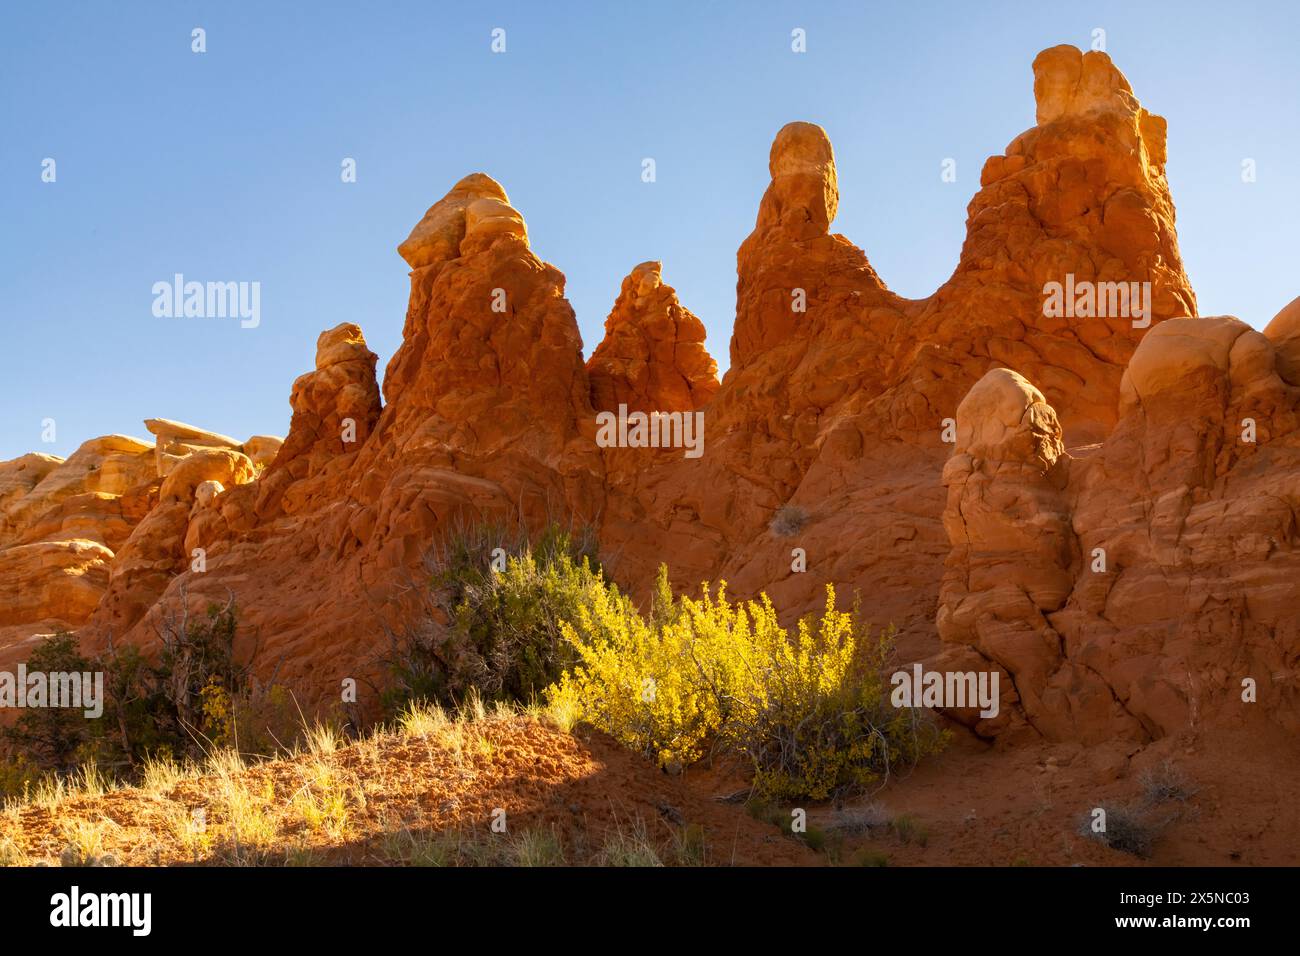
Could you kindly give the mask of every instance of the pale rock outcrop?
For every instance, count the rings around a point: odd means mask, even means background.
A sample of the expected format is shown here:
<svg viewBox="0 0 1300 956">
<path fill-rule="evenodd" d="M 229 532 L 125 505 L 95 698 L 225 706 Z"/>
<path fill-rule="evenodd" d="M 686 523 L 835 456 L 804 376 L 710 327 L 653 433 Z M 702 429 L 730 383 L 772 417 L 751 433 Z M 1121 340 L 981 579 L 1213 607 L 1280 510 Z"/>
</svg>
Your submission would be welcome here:
<svg viewBox="0 0 1300 956">
<path fill-rule="evenodd" d="M 259 469 L 269 466 L 274 460 L 285 440 L 276 436 L 256 435 L 249 438 L 243 445 L 241 450 L 253 463 Z"/>
<path fill-rule="evenodd" d="M 1297 297 L 1281 310 L 1266 326 L 1263 334 L 1273 345 L 1277 355 L 1278 372 L 1290 385 L 1300 385 L 1300 297 Z"/>
<path fill-rule="evenodd" d="M 0 463 L 0 545 L 13 534 L 18 523 L 7 516 L 11 504 L 23 498 L 51 472 L 64 462 L 62 458 L 38 453 L 29 453 L 18 458 Z"/>
<path fill-rule="evenodd" d="M 164 419 L 146 419 L 144 425 L 156 438 L 155 449 L 158 475 L 163 478 L 177 462 L 197 450 L 216 448 L 239 449 L 240 443 L 233 438 L 180 422 Z"/>
<path fill-rule="evenodd" d="M 0 465 L 0 625 L 13 641 L 31 633 L 75 628 L 90 616 L 107 584 L 115 554 L 150 507 L 157 488 L 149 487 L 156 471 L 152 445 L 137 439 L 113 434 L 84 442 L 66 461 L 46 455 L 28 455 Z"/>
<path fill-rule="evenodd" d="M 942 640 L 971 646 L 1011 677 L 1018 700 L 1035 726 L 1055 720 L 1060 700 L 1049 697 L 1052 679 L 1062 667 L 1064 651 L 1061 638 L 1045 616 L 1061 608 L 1071 592 L 1078 551 L 1064 489 L 1069 464 L 1055 412 L 1039 390 L 1015 372 L 1002 368 L 989 371 L 964 398 L 956 412 L 956 444 L 942 476 L 949 495 L 943 521 L 953 545 L 942 587 L 936 624 Z M 1106 712 L 1111 704 L 1103 688 L 1093 688 L 1087 696 Z M 1069 707 L 1084 705 L 1080 686 L 1069 694 Z M 990 732 L 991 725 L 979 724 L 980 732 Z"/>
<path fill-rule="evenodd" d="M 242 453 L 229 448 L 197 446 L 188 456 L 168 463 L 168 473 L 159 487 L 157 503 L 134 529 L 113 560 L 111 577 L 90 621 L 92 625 L 112 631 L 138 619 L 159 597 L 170 582 L 196 559 L 193 550 L 207 545 L 199 524 L 191 535 L 191 523 L 212 510 L 221 489 L 252 483 L 257 473 L 252 461 Z M 200 496 L 209 503 L 202 510 L 195 506 Z"/>
<path fill-rule="evenodd" d="M 398 248 L 399 253 L 414 270 L 457 257 L 467 229 L 467 207 L 480 200 L 494 200 L 507 205 L 508 199 L 503 188 L 484 173 L 473 173 L 463 178 L 440 200 L 429 208 L 408 237 Z"/>
</svg>

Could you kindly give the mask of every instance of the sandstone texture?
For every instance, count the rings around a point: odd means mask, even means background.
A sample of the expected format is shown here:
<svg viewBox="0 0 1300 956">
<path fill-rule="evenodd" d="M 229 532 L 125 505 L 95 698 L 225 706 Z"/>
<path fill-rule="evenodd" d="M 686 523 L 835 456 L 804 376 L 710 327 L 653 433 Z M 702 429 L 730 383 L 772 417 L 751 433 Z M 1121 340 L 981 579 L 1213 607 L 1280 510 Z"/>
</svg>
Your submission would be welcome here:
<svg viewBox="0 0 1300 956">
<path fill-rule="evenodd" d="M 958 444 L 944 472 L 949 498 L 944 517 L 952 545 L 937 624 L 943 640 L 971 646 L 1010 672 L 1028 720 L 1048 738 L 1096 743 L 1116 737 L 1157 738 L 1194 728 L 1207 713 L 1244 719 L 1242 695 L 1246 680 L 1287 730 L 1300 730 L 1300 699 L 1292 682 L 1300 649 L 1300 628 L 1295 619 L 1300 566 L 1295 518 L 1300 502 L 1300 391 L 1279 376 L 1279 356 L 1270 340 L 1234 317 L 1175 318 L 1152 329 L 1137 348 L 1122 379 L 1119 423 L 1105 442 L 1074 457 L 1061 448 L 1055 412 L 1029 383 L 1005 369 L 989 371 L 958 408 Z M 992 436 L 964 444 L 963 436 Z"/>
<path fill-rule="evenodd" d="M 586 364 L 593 405 L 597 411 L 616 410 L 621 403 L 634 411 L 682 411 L 698 409 L 707 403 L 718 390 L 717 365 L 704 346 L 705 328 L 702 322 L 679 302 L 675 290 L 663 282 L 661 262 L 647 262 L 637 266 L 623 281 L 620 294 L 605 324 L 605 335 Z"/>
<path fill-rule="evenodd" d="M 144 564 L 165 580 L 187 564 L 180 547 L 199 486 L 220 481 L 223 487 L 254 480 L 255 466 L 235 439 L 167 419 L 149 419 L 143 424 L 156 438 L 155 444 L 117 434 L 85 441 L 67 460 L 34 453 L 0 464 L 0 662 L 24 658 L 32 638 L 60 630 L 76 630 L 93 616 L 113 581 L 132 580 Z M 274 456 L 280 439 L 262 435 L 245 443 L 260 462 Z M 163 541 L 176 545 L 162 560 L 156 552 Z"/>
<path fill-rule="evenodd" d="M 345 678 L 380 678 L 388 632 L 424 612 L 425 558 L 450 532 L 476 522 L 591 525 L 609 572 L 640 600 L 664 561 L 681 585 L 726 578 L 734 595 L 767 593 L 793 616 L 818 606 L 828 580 L 880 626 L 898 628 L 900 661 L 1000 673 L 1003 708 L 996 718 L 952 714 L 985 738 L 1147 742 L 1211 719 L 1240 720 L 1243 679 L 1255 682 L 1261 715 L 1292 732 L 1300 727 L 1294 676 L 1300 651 L 1296 513 L 1300 462 L 1300 306 L 1292 302 L 1261 334 L 1235 318 L 1201 318 L 1179 252 L 1165 166 L 1165 121 L 1144 109 L 1106 54 L 1055 46 L 1032 62 L 1037 122 L 986 163 L 968 210 L 965 241 L 951 277 L 927 299 L 894 295 L 852 241 L 831 231 L 841 189 L 829 136 L 813 123 L 791 123 L 776 133 L 754 229 L 737 251 L 737 305 L 728 372 L 719 384 L 700 321 L 678 299 L 658 261 L 634 267 L 587 362 L 561 272 L 533 254 L 524 220 L 500 185 L 481 172 L 465 177 L 425 213 L 398 250 L 411 271 L 403 340 L 380 379 L 360 328 L 345 323 L 319 336 L 315 366 L 292 383 L 288 438 L 244 442 L 159 420 L 148 423 L 158 443 L 95 451 L 117 478 L 102 490 L 83 464 L 30 456 L 0 465 L 0 563 L 16 546 L 56 547 L 16 559 L 24 574 L 68 586 L 16 616 L 62 615 L 91 650 L 120 639 L 147 646 L 167 609 L 237 597 L 243 639 L 260 672 L 333 700 Z M 692 459 L 676 448 L 599 448 L 595 415 L 618 407 L 704 416 L 704 454 Z M 1053 313 L 1045 304 L 1049 287 L 1141 286 L 1150 310 Z M 65 531 L 98 492 L 93 509 L 125 515 L 97 538 Z M 73 588 L 58 564 L 94 569 L 94 588 Z"/>
</svg>

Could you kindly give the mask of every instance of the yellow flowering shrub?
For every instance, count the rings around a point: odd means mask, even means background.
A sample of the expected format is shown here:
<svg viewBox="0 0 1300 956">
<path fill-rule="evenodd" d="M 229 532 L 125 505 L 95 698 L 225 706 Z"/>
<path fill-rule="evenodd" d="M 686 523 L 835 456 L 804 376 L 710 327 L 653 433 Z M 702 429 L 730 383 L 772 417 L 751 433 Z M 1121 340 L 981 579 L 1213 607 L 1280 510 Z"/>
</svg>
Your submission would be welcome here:
<svg viewBox="0 0 1300 956">
<path fill-rule="evenodd" d="M 770 599 L 731 603 L 722 582 L 714 594 L 706 583 L 699 598 L 673 599 L 666 568 L 662 567 L 648 618 L 613 587 L 593 586 L 576 609 L 575 619 L 560 626 L 580 660 L 546 691 L 550 703 L 566 707 L 626 745 L 667 765 L 691 763 L 714 745 L 746 755 L 752 762 L 757 788 L 767 796 L 824 798 L 836 792 L 862 787 L 894 767 L 909 764 L 942 746 L 945 736 L 915 711 L 891 708 L 881 673 L 892 645 L 888 633 L 872 641 L 854 614 L 836 610 L 834 587 L 829 585 L 821 618 L 800 620 L 793 634 L 782 628 Z"/>
<path fill-rule="evenodd" d="M 701 692 L 701 678 L 682 662 L 691 651 L 694 636 L 688 621 L 680 618 L 646 621 L 628 598 L 613 587 L 593 587 L 577 607 L 575 622 L 561 622 L 561 632 L 577 652 L 580 662 L 562 674 L 559 682 L 546 690 L 549 703 L 567 705 L 582 719 L 610 733 L 622 744 L 667 764 L 692 762 L 702 756 L 705 740 L 719 726 L 718 699 Z"/>
</svg>

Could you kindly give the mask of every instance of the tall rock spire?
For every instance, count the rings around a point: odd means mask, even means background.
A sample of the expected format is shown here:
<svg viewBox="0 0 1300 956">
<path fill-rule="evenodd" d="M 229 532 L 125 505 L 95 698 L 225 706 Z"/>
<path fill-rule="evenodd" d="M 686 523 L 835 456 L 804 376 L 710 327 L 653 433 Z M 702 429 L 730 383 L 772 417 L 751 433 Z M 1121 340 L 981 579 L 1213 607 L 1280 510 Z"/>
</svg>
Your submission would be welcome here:
<svg viewBox="0 0 1300 956">
<path fill-rule="evenodd" d="M 605 324 L 605 335 L 586 364 L 592 392 L 592 406 L 597 410 L 615 410 L 621 402 L 633 411 L 681 411 L 697 409 L 707 403 L 718 389 L 717 365 L 705 348 L 705 328 L 702 322 L 679 302 L 675 290 L 663 282 L 661 262 L 651 261 L 637 265 L 622 283 L 621 291 Z"/>
</svg>

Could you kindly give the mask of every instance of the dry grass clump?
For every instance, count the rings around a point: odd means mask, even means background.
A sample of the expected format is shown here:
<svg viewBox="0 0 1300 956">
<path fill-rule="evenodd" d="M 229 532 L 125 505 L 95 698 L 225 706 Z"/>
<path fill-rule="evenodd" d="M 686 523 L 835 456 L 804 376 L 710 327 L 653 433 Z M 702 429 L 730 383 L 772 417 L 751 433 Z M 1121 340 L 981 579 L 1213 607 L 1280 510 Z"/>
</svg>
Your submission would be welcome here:
<svg viewBox="0 0 1300 956">
<path fill-rule="evenodd" d="M 772 533 L 779 537 L 789 537 L 796 534 L 805 527 L 809 519 L 808 513 L 801 507 L 787 504 L 778 508 L 770 522 L 769 527 Z"/>
<path fill-rule="evenodd" d="M 1080 820 L 1078 833 L 1112 848 L 1143 859 L 1151 857 L 1156 844 L 1168 828 L 1181 819 L 1195 814 L 1195 808 L 1186 804 L 1199 790 L 1173 762 L 1167 759 L 1145 769 L 1138 778 L 1139 796 L 1131 801 L 1099 806 L 1105 812 L 1104 829 L 1097 829 L 1094 823 L 1094 813 L 1088 813 Z"/>
</svg>

